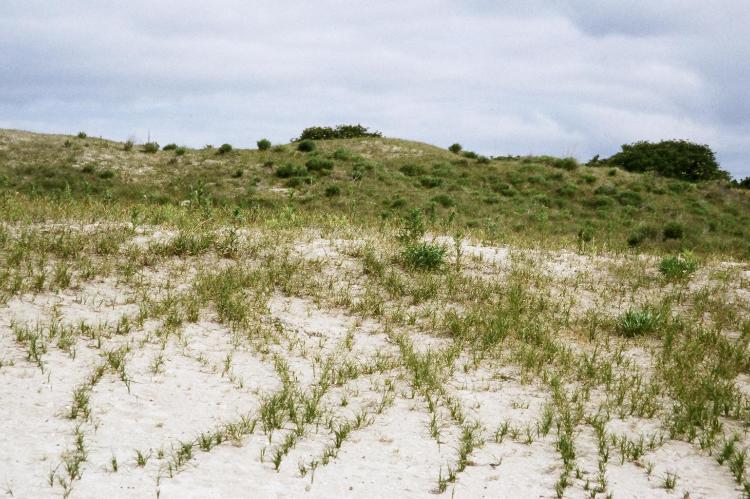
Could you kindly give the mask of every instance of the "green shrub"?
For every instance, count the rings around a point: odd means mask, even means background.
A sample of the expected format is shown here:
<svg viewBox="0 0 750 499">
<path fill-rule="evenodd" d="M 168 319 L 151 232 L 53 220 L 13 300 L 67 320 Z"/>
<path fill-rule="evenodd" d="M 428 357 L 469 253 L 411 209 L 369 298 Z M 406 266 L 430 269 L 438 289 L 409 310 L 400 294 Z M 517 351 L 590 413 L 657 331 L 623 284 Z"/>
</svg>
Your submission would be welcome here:
<svg viewBox="0 0 750 499">
<path fill-rule="evenodd" d="M 87 134 L 85 132 L 81 131 L 76 136 L 80 139 L 85 139 L 87 138 Z"/>
<path fill-rule="evenodd" d="M 579 165 L 578 161 L 572 157 L 567 157 L 565 158 L 557 158 L 553 161 L 552 166 L 563 169 L 568 171 L 572 171 L 577 169 Z"/>
<path fill-rule="evenodd" d="M 232 151 L 232 149 L 233 149 L 231 145 L 227 143 L 223 143 L 217 150 L 217 154 L 226 154 Z"/>
<path fill-rule="evenodd" d="M 439 194 L 441 195 L 434 196 L 431 200 L 436 203 L 446 208 L 451 207 L 455 205 L 455 201 L 449 196 L 445 194 Z"/>
<path fill-rule="evenodd" d="M 390 204 L 391 208 L 400 208 L 405 206 L 406 205 L 406 201 L 404 198 L 400 197 L 395 197 Z"/>
<path fill-rule="evenodd" d="M 676 256 L 668 256 L 661 259 L 659 266 L 660 273 L 668 279 L 681 279 L 689 276 L 696 271 L 698 266 L 697 261 L 693 258 L 691 253 L 687 252 L 684 252 Z"/>
<path fill-rule="evenodd" d="M 470 159 L 478 159 L 478 154 L 472 151 L 465 151 L 462 153 L 463 157 Z"/>
<path fill-rule="evenodd" d="M 301 151 L 302 152 L 310 152 L 315 150 L 316 149 L 316 145 L 313 141 L 309 139 L 304 139 L 306 140 L 301 140 L 297 145 L 297 150 Z"/>
<path fill-rule="evenodd" d="M 273 146 L 271 149 L 272 152 L 277 153 L 282 153 L 286 152 L 287 148 L 285 145 L 279 144 L 280 145 Z"/>
<path fill-rule="evenodd" d="M 430 271 L 439 269 L 444 263 L 446 248 L 442 246 L 422 242 L 408 244 L 404 250 L 402 256 L 405 266 L 412 269 L 419 270 Z"/>
<path fill-rule="evenodd" d="M 337 185 L 330 185 L 332 186 L 328 186 L 325 190 L 325 196 L 328 197 L 332 197 L 340 195 L 341 190 L 339 186 Z"/>
<path fill-rule="evenodd" d="M 434 188 L 442 185 L 442 179 L 437 177 L 429 176 L 421 176 L 419 180 L 422 186 L 428 188 Z"/>
<path fill-rule="evenodd" d="M 295 176 L 288 178 L 286 182 L 284 186 L 292 188 L 298 187 L 304 184 L 312 184 L 314 178 L 304 175 L 306 176 Z"/>
<path fill-rule="evenodd" d="M 597 178 L 596 176 L 588 174 L 586 174 L 582 176 L 583 181 L 588 184 L 592 184 L 596 182 Z"/>
<path fill-rule="evenodd" d="M 463 149 L 462 145 L 458 143 L 455 143 L 448 147 L 448 149 L 449 151 L 455 154 L 459 154 L 462 150 Z"/>
<path fill-rule="evenodd" d="M 307 175 L 307 169 L 290 163 L 288 163 L 276 169 L 275 174 L 277 177 L 281 178 L 302 177 Z"/>
<path fill-rule="evenodd" d="M 650 308 L 644 308 L 640 309 L 630 309 L 620 316 L 617 321 L 617 329 L 623 336 L 632 337 L 643 335 L 656 331 L 663 321 L 661 314 Z"/>
<path fill-rule="evenodd" d="M 489 164 L 491 160 L 488 157 L 481 155 L 477 158 L 477 163 L 480 164 Z"/>
<path fill-rule="evenodd" d="M 334 151 L 333 156 L 334 159 L 342 161 L 349 161 L 353 159 L 353 153 L 349 149 L 343 148 L 339 148 Z"/>
<path fill-rule="evenodd" d="M 684 228 L 682 224 L 678 222 L 674 221 L 670 221 L 665 224 L 663 228 L 663 236 L 665 240 L 672 239 L 681 239 L 684 234 Z"/>
<path fill-rule="evenodd" d="M 181 146 L 175 149 L 175 155 L 180 156 L 184 155 L 186 151 L 186 148 Z"/>
<path fill-rule="evenodd" d="M 318 157 L 314 157 L 307 161 L 306 164 L 307 170 L 311 172 L 319 172 L 325 170 L 332 170 L 334 166 L 333 161 Z"/>
<path fill-rule="evenodd" d="M 405 164 L 398 169 L 405 175 L 411 177 L 424 174 L 425 170 L 421 165 L 411 164 Z"/>
<path fill-rule="evenodd" d="M 311 127 L 304 129 L 297 141 L 308 140 L 319 140 L 342 139 L 347 139 L 365 137 L 382 137 L 381 133 L 377 131 L 371 131 L 366 127 L 359 124 L 355 125 L 347 124 L 349 125 L 339 125 L 334 128 L 321 126 Z"/>
<path fill-rule="evenodd" d="M 426 232 L 426 226 L 420 210 L 415 208 L 410 211 L 402 220 L 402 226 L 399 233 L 398 238 L 403 241 L 410 242 L 416 241 L 423 237 Z"/>
<path fill-rule="evenodd" d="M 629 171 L 638 172 L 652 171 L 663 176 L 692 181 L 699 181 L 720 179 L 729 180 L 729 173 L 720 169 L 714 153 L 709 146 L 696 144 L 685 140 L 670 140 L 657 143 L 642 141 L 627 145 L 622 145 L 622 151 L 603 161 L 605 165 L 617 166 Z"/>
<path fill-rule="evenodd" d="M 141 148 L 141 151 L 145 153 L 156 153 L 159 149 L 159 144 L 156 142 L 148 142 L 144 144 L 143 144 Z"/>
<path fill-rule="evenodd" d="M 557 190 L 557 193 L 562 196 L 571 197 L 577 193 L 578 189 L 576 185 L 574 184 L 569 183 L 564 185 Z"/>
<path fill-rule="evenodd" d="M 104 170 L 100 172 L 98 176 L 102 179 L 108 179 L 113 178 L 115 174 L 112 170 Z"/>
<path fill-rule="evenodd" d="M 131 151 L 133 148 L 134 144 L 134 140 L 133 139 L 129 139 L 123 143 L 123 150 L 126 151 Z"/>
<path fill-rule="evenodd" d="M 232 178 L 239 178 L 243 176 L 244 174 L 244 170 L 240 169 L 236 170 L 231 174 Z"/>
<path fill-rule="evenodd" d="M 175 150 L 177 149 L 177 145 L 173 143 L 171 143 L 166 145 L 161 149 L 164 151 Z"/>
<path fill-rule="evenodd" d="M 265 139 L 258 140 L 256 143 L 258 150 L 263 151 L 269 150 L 270 149 L 272 144 L 269 140 L 264 138 Z"/>
<path fill-rule="evenodd" d="M 649 239 L 654 239 L 657 237 L 658 233 L 657 229 L 651 226 L 643 226 L 640 227 L 630 234 L 627 240 L 629 246 L 633 247 L 639 245 L 645 241 Z"/>
<path fill-rule="evenodd" d="M 642 203 L 642 197 L 639 193 L 632 191 L 624 191 L 617 194 L 617 199 L 622 205 L 629 206 L 640 206 Z"/>
</svg>

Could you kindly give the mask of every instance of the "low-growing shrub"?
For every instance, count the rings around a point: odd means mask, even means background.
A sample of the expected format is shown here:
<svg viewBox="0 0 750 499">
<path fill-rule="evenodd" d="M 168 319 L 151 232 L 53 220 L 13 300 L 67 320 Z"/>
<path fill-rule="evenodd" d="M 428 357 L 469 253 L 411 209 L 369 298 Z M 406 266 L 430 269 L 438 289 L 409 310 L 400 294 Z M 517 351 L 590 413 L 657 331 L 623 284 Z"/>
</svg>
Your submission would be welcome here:
<svg viewBox="0 0 750 499">
<path fill-rule="evenodd" d="M 425 242 L 408 244 L 402 253 L 402 257 L 405 265 L 409 268 L 417 270 L 431 271 L 439 269 L 444 263 L 446 248 L 440 245 L 431 244 Z"/>
<path fill-rule="evenodd" d="M 335 150 L 332 156 L 334 159 L 342 161 L 348 161 L 352 160 L 354 156 L 352 152 L 348 149 L 344 148 L 340 148 Z"/>
<path fill-rule="evenodd" d="M 144 144 L 143 144 L 141 148 L 141 151 L 145 153 L 155 153 L 159 151 L 160 145 L 156 142 L 148 142 Z"/>
<path fill-rule="evenodd" d="M 240 169 L 236 169 L 232 174 L 232 178 L 239 178 L 243 176 L 244 174 L 244 170 Z"/>
<path fill-rule="evenodd" d="M 134 139 L 130 138 L 124 142 L 123 146 L 123 150 L 126 151 L 130 151 L 133 149 L 134 143 Z"/>
<path fill-rule="evenodd" d="M 297 150 L 303 152 L 310 152 L 315 150 L 316 149 L 316 145 L 313 141 L 309 139 L 304 139 L 306 140 L 301 140 L 297 145 Z"/>
<path fill-rule="evenodd" d="M 476 153 L 472 151 L 464 151 L 462 154 L 465 158 L 477 160 L 479 157 L 480 156 Z"/>
<path fill-rule="evenodd" d="M 651 226 L 641 226 L 634 231 L 630 234 L 627 240 L 628 245 L 632 247 L 638 246 L 648 239 L 655 239 L 658 234 L 658 230 Z"/>
<path fill-rule="evenodd" d="M 277 177 L 281 178 L 302 177 L 307 175 L 307 169 L 290 163 L 288 163 L 276 169 L 275 174 Z"/>
<path fill-rule="evenodd" d="M 442 179 L 437 177 L 429 176 L 421 176 L 419 180 L 420 180 L 420 184 L 424 187 L 429 188 L 434 188 L 442 185 Z"/>
<path fill-rule="evenodd" d="M 313 172 L 319 172 L 325 170 L 332 170 L 334 166 L 333 161 L 318 157 L 314 157 L 306 162 L 306 167 L 308 171 Z"/>
<path fill-rule="evenodd" d="M 632 337 L 644 335 L 656 331 L 663 321 L 661 314 L 653 309 L 647 307 L 639 309 L 630 309 L 620 316 L 617 321 L 617 329 L 625 337 Z"/>
<path fill-rule="evenodd" d="M 448 149 L 449 151 L 455 154 L 459 154 L 462 150 L 463 149 L 461 144 L 457 143 L 455 143 L 448 147 Z"/>
<path fill-rule="evenodd" d="M 272 144 L 269 140 L 264 138 L 265 139 L 258 140 L 256 143 L 258 150 L 263 151 L 269 150 L 270 149 Z"/>
<path fill-rule="evenodd" d="M 281 153 L 286 152 L 287 148 L 285 145 L 279 144 L 280 145 L 273 146 L 271 149 L 272 152 L 277 153 Z"/>
<path fill-rule="evenodd" d="M 672 239 L 681 239 L 684 234 L 684 228 L 682 224 L 678 222 L 674 221 L 670 221 L 665 224 L 662 232 L 665 240 Z"/>
<path fill-rule="evenodd" d="M 97 167 L 93 164 L 86 164 L 81 170 L 82 173 L 90 174 L 95 172 L 96 168 Z"/>
<path fill-rule="evenodd" d="M 85 132 L 81 131 L 77 134 L 77 136 L 79 139 L 83 139 L 87 138 L 87 134 Z"/>
<path fill-rule="evenodd" d="M 455 201 L 449 196 L 445 194 L 440 194 L 434 197 L 430 200 L 446 208 L 451 207 L 455 205 Z"/>
<path fill-rule="evenodd" d="M 410 163 L 404 165 L 399 168 L 399 171 L 405 175 L 411 177 L 424 174 L 426 170 L 422 166 L 415 164 Z"/>
<path fill-rule="evenodd" d="M 618 201 L 625 206 L 640 206 L 643 201 L 642 197 L 639 193 L 632 191 L 623 191 L 616 195 Z"/>
<path fill-rule="evenodd" d="M 226 154 L 232 151 L 232 149 L 233 149 L 231 145 L 227 143 L 223 143 L 217 150 L 217 154 Z"/>
<path fill-rule="evenodd" d="M 97 175 L 102 179 L 108 179 L 113 178 L 115 174 L 114 171 L 110 170 L 103 170 Z"/>
<path fill-rule="evenodd" d="M 175 143 L 171 143 L 166 145 L 161 149 L 164 151 L 175 150 L 177 149 L 177 145 Z"/>
<path fill-rule="evenodd" d="M 577 169 L 579 165 L 578 161 L 572 157 L 567 157 L 565 158 L 557 158 L 553 161 L 552 166 L 563 169 L 568 171 L 572 171 Z"/>
<path fill-rule="evenodd" d="M 337 185 L 330 185 L 332 186 L 328 186 L 325 190 L 325 196 L 328 197 L 332 197 L 340 195 L 341 190 L 339 186 Z"/>
<path fill-rule="evenodd" d="M 659 270 L 662 275 L 668 279 L 682 279 L 688 277 L 696 271 L 698 266 L 697 262 L 689 252 L 684 252 L 676 256 L 668 256 L 661 259 L 659 266 Z"/>
<path fill-rule="evenodd" d="M 319 140 L 342 139 L 347 139 L 365 137 L 382 137 L 381 133 L 377 131 L 370 131 L 368 128 L 361 125 L 342 124 L 335 127 L 325 127 L 323 126 L 309 127 L 303 130 L 300 136 L 297 140 Z"/>
<path fill-rule="evenodd" d="M 184 155 L 186 151 L 186 148 L 181 146 L 175 149 L 175 155 L 180 156 Z"/>
</svg>

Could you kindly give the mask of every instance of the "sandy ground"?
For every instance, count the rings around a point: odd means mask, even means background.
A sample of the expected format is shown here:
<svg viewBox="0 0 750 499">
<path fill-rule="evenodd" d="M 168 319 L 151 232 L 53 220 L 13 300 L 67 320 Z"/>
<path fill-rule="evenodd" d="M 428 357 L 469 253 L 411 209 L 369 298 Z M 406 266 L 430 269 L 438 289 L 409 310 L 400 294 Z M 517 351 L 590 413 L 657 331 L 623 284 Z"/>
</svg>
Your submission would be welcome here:
<svg viewBox="0 0 750 499">
<path fill-rule="evenodd" d="M 311 299 L 276 295 L 269 300 L 265 321 L 280 331 L 278 340 L 263 344 L 241 341 L 210 312 L 182 327 L 178 336 L 163 342 L 156 337 L 161 324 L 147 321 L 125 335 L 105 334 L 98 340 L 77 336 L 71 354 L 51 342 L 40 364 L 29 359 L 28 346 L 17 340 L 14 327 L 47 327 L 54 322 L 72 327 L 83 323 L 108 330 L 127 317 L 135 321 L 140 310 L 128 286 L 114 279 L 98 279 L 75 290 L 14 297 L 0 308 L 0 494 L 22 498 L 63 497 L 97 498 L 370 497 L 425 497 L 437 492 L 438 481 L 455 462 L 461 431 L 444 407 L 438 411 L 439 438 L 431 434 L 431 414 L 423 397 L 414 391 L 400 368 L 384 368 L 345 379 L 326 390 L 322 401 L 332 421 L 345 422 L 365 413 L 364 423 L 353 430 L 327 462 L 322 458 L 332 442 L 332 433 L 320 423 L 307 425 L 276 470 L 272 455 L 295 429 L 288 421 L 276 432 L 265 432 L 259 422 L 254 429 L 204 451 L 197 442 L 201 435 L 257 417 L 260 405 L 283 386 L 276 364 L 283 359 L 301 392 L 308 393 L 318 385 L 324 358 L 336 356 L 336 363 L 368 363 L 377 355 L 389 360 L 399 357 L 399 348 L 378 321 L 353 318 L 342 311 L 319 308 Z M 524 436 L 540 419 L 550 398 L 549 390 L 522 378 L 512 367 L 488 365 L 469 372 L 457 370 L 445 384 L 446 393 L 462 403 L 468 421 L 477 425 L 483 443 L 472 450 L 466 469 L 441 493 L 453 497 L 522 498 L 553 497 L 562 466 L 553 432 L 525 441 Z M 706 452 L 685 442 L 668 439 L 634 463 L 614 455 L 605 470 L 606 492 L 596 497 L 742 497 L 741 491 L 731 474 Z M 577 474 L 563 494 L 567 497 L 590 497 L 599 477 L 596 435 L 589 426 L 575 432 Z M 539 259 L 542 274 L 554 276 L 562 289 L 580 274 L 596 280 L 596 272 L 613 262 L 564 252 L 551 259 L 528 253 L 525 258 Z M 126 381 L 110 368 L 89 390 L 90 418 L 70 418 L 73 394 L 103 361 L 103 352 L 126 347 Z M 513 260 L 512 248 L 489 248 L 467 243 L 462 250 L 476 275 L 501 276 Z M 302 243 L 297 250 L 311 259 L 338 259 L 343 268 L 351 268 L 344 255 L 351 247 L 351 241 L 318 240 Z M 660 421 L 614 418 L 606 425 L 609 433 L 635 439 L 659 434 Z M 83 435 L 85 455 L 80 476 L 65 489 L 66 461 L 75 445 L 76 431 Z M 596 305 L 597 295 L 581 278 L 575 306 L 583 310 Z M 504 422 L 519 433 L 497 440 L 494 433 Z M 680 477 L 673 491 L 662 484 L 669 473 Z M 415 343 L 440 345 L 442 340 L 414 335 Z M 187 443 L 191 456 L 178 465 L 176 456 Z M 391 397 L 383 395 L 389 382 Z M 136 245 L 148 240 L 137 235 Z M 137 462 L 139 451 L 146 462 Z"/>
</svg>

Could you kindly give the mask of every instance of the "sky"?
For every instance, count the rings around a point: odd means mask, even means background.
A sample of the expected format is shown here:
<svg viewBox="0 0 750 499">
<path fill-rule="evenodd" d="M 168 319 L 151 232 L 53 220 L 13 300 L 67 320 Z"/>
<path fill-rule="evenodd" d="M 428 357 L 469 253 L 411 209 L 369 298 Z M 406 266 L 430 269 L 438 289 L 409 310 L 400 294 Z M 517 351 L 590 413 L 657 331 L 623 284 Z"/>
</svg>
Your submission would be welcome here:
<svg viewBox="0 0 750 499">
<path fill-rule="evenodd" d="M 445 147 L 454 142 L 485 155 L 528 154 L 572 155 L 584 161 L 596 154 L 606 157 L 635 140 L 685 139 L 712 146 L 723 168 L 740 178 L 750 175 L 750 2 L 746 0 L 549 0 L 419 0 L 401 1 L 319 0 L 314 2 L 217 0 L 104 1 L 2 0 L 0 7 L 0 127 L 59 133 L 86 133 L 120 141 L 132 137 L 195 146 L 226 143 L 251 148 L 260 137 L 284 143 L 309 126 L 360 123 L 388 136 L 422 141 Z"/>
</svg>

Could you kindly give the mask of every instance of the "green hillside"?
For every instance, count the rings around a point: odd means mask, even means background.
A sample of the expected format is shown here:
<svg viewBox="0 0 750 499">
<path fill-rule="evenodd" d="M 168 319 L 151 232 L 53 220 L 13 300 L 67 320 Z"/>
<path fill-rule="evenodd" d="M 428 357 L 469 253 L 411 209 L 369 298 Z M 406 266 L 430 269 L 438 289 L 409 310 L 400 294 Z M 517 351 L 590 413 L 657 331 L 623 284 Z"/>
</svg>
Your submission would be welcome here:
<svg viewBox="0 0 750 499">
<path fill-rule="evenodd" d="M 265 151 L 207 147 L 200 149 L 178 147 L 146 153 L 143 146 L 88 137 L 37 134 L 0 129 L 0 193 L 7 199 L 35 205 L 34 199 L 52 200 L 59 206 L 67 200 L 88 200 L 92 206 L 107 205 L 121 208 L 175 206 L 188 210 L 210 210 L 217 216 L 265 216 L 283 209 L 300 217 L 343 216 L 358 224 L 398 223 L 413 209 L 421 210 L 426 221 L 442 231 L 469 233 L 483 240 L 528 245 L 585 247 L 617 251 L 633 248 L 660 253 L 688 249 L 701 254 L 716 254 L 738 259 L 750 259 L 750 198 L 746 190 L 734 189 L 725 181 L 693 183 L 606 167 L 589 167 L 551 157 L 524 157 L 486 158 L 470 154 L 454 154 L 446 149 L 411 141 L 377 137 L 315 141 L 314 151 L 298 151 L 298 143 L 276 145 Z"/>
</svg>

